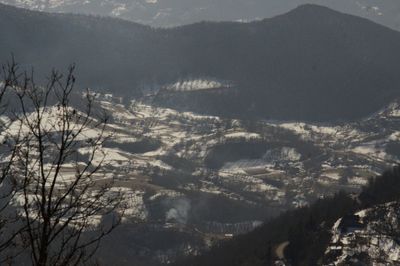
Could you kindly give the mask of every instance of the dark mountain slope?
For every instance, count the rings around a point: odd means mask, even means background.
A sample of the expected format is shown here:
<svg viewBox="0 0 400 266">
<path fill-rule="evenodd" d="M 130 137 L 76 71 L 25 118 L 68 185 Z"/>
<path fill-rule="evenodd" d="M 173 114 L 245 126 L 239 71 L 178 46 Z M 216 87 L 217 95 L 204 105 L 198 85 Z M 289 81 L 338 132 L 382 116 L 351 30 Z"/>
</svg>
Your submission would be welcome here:
<svg viewBox="0 0 400 266">
<path fill-rule="evenodd" d="M 244 235 L 240 235 L 231 240 L 221 243 L 202 255 L 185 259 L 174 264 L 176 266 L 211 266 L 215 265 L 222 266 L 226 265 L 234 266 L 282 265 L 274 263 L 278 260 L 275 252 L 277 247 L 288 240 L 289 244 L 284 251 L 285 261 L 288 265 L 329 265 L 324 261 L 327 257 L 325 253 L 331 240 L 331 230 L 334 224 L 339 218 L 350 215 L 357 211 L 373 207 L 378 209 L 384 207 L 385 203 L 400 201 L 400 168 L 396 166 L 393 170 L 385 172 L 381 176 L 371 179 L 370 183 L 366 186 L 358 196 L 345 194 L 341 192 L 330 198 L 321 199 L 310 206 L 286 212 L 278 217 L 270 220 L 254 231 Z M 398 228 L 392 231 L 397 240 L 399 232 Z M 345 265 L 365 265 L 354 261 Z M 380 216 L 381 221 L 386 217 Z"/>
<path fill-rule="evenodd" d="M 60 0 L 54 1 L 32 0 L 28 1 L 20 0 L 0 0 L 1 3 L 8 4 L 30 9 L 53 12 L 88 14 L 92 14 L 117 17 L 122 18 L 136 22 L 143 23 L 155 26 L 174 26 L 193 23 L 206 20 L 209 21 L 237 21 L 242 20 L 246 21 L 269 17 L 273 17 L 279 14 L 282 14 L 303 4 L 312 3 L 326 6 L 339 11 L 368 18 L 381 24 L 396 29 L 400 29 L 400 19 L 399 15 L 400 5 L 398 0 L 336 0 L 332 1 L 320 0 L 242 0 L 161 0 L 99 0 L 95 1 L 75 0 Z"/>
<path fill-rule="evenodd" d="M 307 5 L 282 16 L 256 23 L 246 24 L 234 24 L 230 23 L 218 24 L 206 23 L 193 25 L 177 29 L 177 38 L 181 37 L 179 50 L 186 65 L 185 69 L 188 73 L 200 75 L 213 76 L 229 80 L 234 79 L 241 90 L 238 96 L 232 97 L 229 93 L 219 102 L 210 106 L 209 102 L 215 95 L 207 97 L 186 97 L 182 100 L 183 95 L 176 95 L 178 101 L 172 101 L 172 105 L 180 105 L 185 102 L 192 109 L 197 107 L 200 112 L 206 104 L 212 112 L 221 106 L 234 106 L 243 113 L 283 119 L 312 119 L 323 120 L 335 118 L 356 118 L 374 111 L 395 94 L 399 80 L 394 70 L 398 64 L 399 54 L 396 50 L 400 38 L 396 32 L 388 30 L 359 18 L 341 14 L 322 7 Z M 167 100 L 171 102 L 171 95 L 167 95 Z"/>
<path fill-rule="evenodd" d="M 11 52 L 15 54 L 18 61 L 29 66 L 34 66 L 37 72 L 42 73 L 54 67 L 64 69 L 68 64 L 76 63 L 84 86 L 103 87 L 110 89 L 114 87 L 128 89 L 127 84 L 131 84 L 142 75 L 141 71 L 148 65 L 153 63 L 143 53 L 144 49 L 150 54 L 155 49 L 159 50 L 154 39 L 156 37 L 150 27 L 115 19 L 72 15 L 51 14 L 28 11 L 0 5 L 0 31 L 3 37 L 0 43 L 1 51 L 1 61 L 9 59 Z"/>
<path fill-rule="evenodd" d="M 361 18 L 342 14 L 320 6 L 306 5 L 284 15 L 254 23 L 201 23 L 166 30 L 156 29 L 114 19 L 68 15 L 54 15 L 27 11 L 0 5 L 0 33 L 4 36 L 0 43 L 0 60 L 4 61 L 12 51 L 18 60 L 33 65 L 40 71 L 74 62 L 78 64 L 82 85 L 102 88 L 127 95 L 137 95 L 139 85 L 151 83 L 166 83 L 189 77 L 209 77 L 232 81 L 236 88 L 227 92 L 163 93 L 156 99 L 158 103 L 184 109 L 233 116 L 243 115 L 277 119 L 333 120 L 359 118 L 375 111 L 394 97 L 400 96 L 399 86 L 400 80 L 397 70 L 400 66 L 400 34 Z"/>
</svg>

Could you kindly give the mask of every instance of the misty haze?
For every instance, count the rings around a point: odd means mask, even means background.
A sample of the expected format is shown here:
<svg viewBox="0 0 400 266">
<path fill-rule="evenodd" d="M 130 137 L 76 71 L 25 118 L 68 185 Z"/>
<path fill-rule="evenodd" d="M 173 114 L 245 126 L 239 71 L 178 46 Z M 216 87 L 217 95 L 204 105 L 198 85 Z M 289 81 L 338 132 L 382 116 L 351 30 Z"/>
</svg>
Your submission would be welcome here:
<svg viewBox="0 0 400 266">
<path fill-rule="evenodd" d="M 0 0 L 0 265 L 68 266 L 73 265 L 203 266 L 320 265 L 400 265 L 400 1 L 396 0 L 100 0 Z"/>
</svg>

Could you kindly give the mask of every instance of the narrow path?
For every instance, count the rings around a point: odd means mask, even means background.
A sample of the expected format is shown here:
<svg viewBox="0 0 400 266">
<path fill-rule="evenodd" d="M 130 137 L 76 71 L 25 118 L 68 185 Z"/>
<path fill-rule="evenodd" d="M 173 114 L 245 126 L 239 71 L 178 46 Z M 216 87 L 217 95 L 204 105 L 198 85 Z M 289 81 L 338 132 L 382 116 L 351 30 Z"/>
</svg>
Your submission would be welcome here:
<svg viewBox="0 0 400 266">
<path fill-rule="evenodd" d="M 291 243 L 288 241 L 286 241 L 278 245 L 276 249 L 275 248 L 275 253 L 278 258 L 282 260 L 286 259 L 285 258 L 284 254 L 286 247 Z"/>
</svg>

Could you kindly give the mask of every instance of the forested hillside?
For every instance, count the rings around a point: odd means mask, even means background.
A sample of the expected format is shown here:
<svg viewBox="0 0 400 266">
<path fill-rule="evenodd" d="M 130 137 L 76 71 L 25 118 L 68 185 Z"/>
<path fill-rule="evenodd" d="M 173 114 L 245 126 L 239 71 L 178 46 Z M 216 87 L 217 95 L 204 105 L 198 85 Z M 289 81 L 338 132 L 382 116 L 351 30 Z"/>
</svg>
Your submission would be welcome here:
<svg viewBox="0 0 400 266">
<path fill-rule="evenodd" d="M 220 266 L 227 265 L 231 266 L 238 265 L 272 265 L 279 260 L 276 253 L 276 249 L 281 243 L 290 242 L 284 251 L 285 261 L 293 265 L 320 265 L 326 263 L 325 253 L 331 239 L 331 229 L 339 218 L 367 208 L 375 207 L 382 208 L 379 204 L 383 204 L 400 200 L 400 167 L 395 167 L 394 169 L 386 172 L 380 176 L 372 179 L 359 195 L 351 195 L 341 192 L 332 197 L 319 200 L 310 206 L 287 212 L 278 217 L 267 222 L 259 228 L 248 234 L 236 237 L 232 240 L 221 243 L 203 255 L 180 261 L 174 265 L 216 265 Z"/>
<path fill-rule="evenodd" d="M 360 118 L 376 111 L 400 93 L 396 87 L 400 80 L 397 70 L 400 66 L 400 33 L 383 27 L 364 19 L 342 14 L 327 8 L 311 5 L 302 6 L 284 15 L 252 23 L 201 23 L 170 29 L 156 29 L 116 19 L 70 15 L 38 13 L 0 5 L 0 32 L 3 36 L 0 45 L 0 61 L 6 61 L 13 52 L 19 61 L 33 67 L 42 74 L 53 68 L 60 68 L 75 62 L 79 67 L 81 85 L 129 96 L 138 96 L 145 88 L 157 91 L 167 85 L 181 80 L 210 79 L 229 82 L 229 89 L 215 90 L 190 91 L 184 94 L 164 92 L 155 101 L 160 104 L 203 112 L 233 116 L 241 115 L 273 119 L 342 120 Z"/>
</svg>

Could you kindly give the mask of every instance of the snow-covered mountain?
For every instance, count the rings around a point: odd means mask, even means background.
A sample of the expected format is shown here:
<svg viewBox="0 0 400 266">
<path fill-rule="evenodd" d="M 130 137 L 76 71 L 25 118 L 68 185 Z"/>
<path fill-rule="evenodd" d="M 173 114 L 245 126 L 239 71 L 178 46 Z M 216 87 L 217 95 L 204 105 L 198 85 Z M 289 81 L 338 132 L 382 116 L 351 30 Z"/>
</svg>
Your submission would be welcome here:
<svg viewBox="0 0 400 266">
<path fill-rule="evenodd" d="M 392 202 L 375 206 L 371 208 L 359 211 L 353 215 L 349 215 L 341 218 L 337 221 L 332 229 L 332 239 L 326 252 L 325 259 L 327 265 L 400 265 L 400 258 L 399 231 L 400 223 L 399 202 Z"/>
<path fill-rule="evenodd" d="M 253 230 L 265 219 L 275 216 L 283 211 L 308 205 L 317 199 L 332 195 L 340 190 L 355 193 L 373 177 L 396 164 L 400 158 L 400 103 L 396 101 L 368 118 L 349 124 L 311 124 L 300 122 L 286 122 L 250 121 L 198 115 L 188 112 L 184 113 L 133 101 L 129 107 L 107 100 L 102 102 L 102 106 L 114 116 L 112 128 L 118 128 L 122 135 L 117 135 L 108 148 L 115 166 L 112 170 L 127 182 L 136 184 L 133 193 L 140 198 L 143 219 L 153 231 L 152 243 L 159 241 L 157 234 L 172 234 L 176 242 L 172 246 L 164 247 L 153 246 L 145 251 L 137 247 L 144 254 L 157 254 L 156 258 L 165 262 L 173 260 L 183 254 L 195 254 L 211 246 L 217 241 Z M 150 150 L 137 151 L 126 149 L 137 141 L 134 136 L 138 134 L 159 144 Z M 139 231 L 135 230 L 136 237 L 124 234 L 129 225 L 124 225 L 123 230 L 113 236 L 113 243 L 121 237 L 143 243 Z M 119 250 L 127 247 L 122 243 Z"/>
<path fill-rule="evenodd" d="M 395 29 L 400 29 L 400 3 L 396 0 L 386 0 L 382 1 L 374 0 L 337 0 L 333 1 L 325 0 L 223 0 L 216 1 L 206 0 L 92 0 L 1 0 L 0 2 L 30 9 L 53 12 L 80 13 L 117 17 L 154 26 L 174 26 L 192 23 L 204 20 L 221 21 L 248 21 L 271 17 L 284 13 L 300 5 L 307 3 L 313 3 L 327 6 L 343 12 L 365 17 Z"/>
<path fill-rule="evenodd" d="M 126 193 L 127 210 L 123 225 L 104 241 L 99 257 L 105 263 L 130 264 L 136 261 L 145 261 L 145 265 L 171 261 L 185 254 L 195 254 L 214 245 L 217 241 L 248 232 L 260 225 L 263 220 L 277 215 L 283 211 L 307 205 L 311 202 L 339 191 L 358 192 L 368 179 L 384 171 L 400 159 L 400 104 L 396 101 L 369 118 L 350 124 L 313 124 L 294 122 L 251 121 L 200 115 L 153 106 L 142 102 L 134 101 L 127 105 L 122 104 L 122 99 L 109 94 L 99 94 L 98 99 L 100 107 L 112 117 L 105 133 L 113 136 L 103 146 L 102 150 L 107 157 L 99 176 L 116 178 L 115 189 L 123 189 Z M 84 133 L 87 138 L 97 134 L 98 128 L 93 128 Z"/>
<path fill-rule="evenodd" d="M 209 93 L 213 96 L 234 91 L 236 84 L 230 81 L 240 70 L 223 79 L 228 64 L 221 64 L 222 74 L 220 78 L 193 74 L 188 77 L 171 78 L 163 86 L 151 81 L 154 77 L 140 67 L 126 68 L 139 57 L 146 63 L 151 52 L 161 50 L 157 40 L 171 40 L 173 35 L 180 37 L 168 47 L 178 54 L 171 58 L 168 51 L 155 58 L 148 67 L 158 66 L 160 61 L 171 64 L 159 67 L 175 74 L 192 67 L 190 63 L 175 71 L 181 57 L 192 60 L 194 73 L 199 63 L 198 52 L 180 54 L 175 49 L 180 40 L 185 40 L 190 32 L 195 36 L 189 44 L 208 39 L 191 30 L 202 27 L 207 37 L 210 31 L 218 42 L 221 33 L 230 32 L 230 22 L 218 28 L 206 23 L 178 29 L 153 31 L 149 28 L 110 19 L 100 25 L 101 19 L 73 16 L 42 15 L 37 13 L 11 9 L 3 12 L 4 32 L 11 47 L 28 52 L 24 60 L 28 61 L 37 54 L 23 45 L 42 44 L 45 36 L 55 43 L 49 48 L 39 45 L 39 59 L 47 64 L 48 58 L 58 61 L 61 50 L 70 61 L 73 51 L 80 51 L 82 57 L 87 56 L 88 82 L 95 80 L 104 86 L 107 62 L 117 82 L 138 71 L 138 76 L 149 75 L 138 88 L 144 97 L 130 101 L 107 93 L 98 95 L 99 107 L 111 117 L 105 133 L 111 137 L 101 148 L 107 158 L 98 178 L 116 178 L 115 189 L 125 191 L 127 211 L 122 226 L 103 242 L 98 258 L 106 265 L 156 265 L 161 262 L 168 263 L 183 255 L 196 254 L 212 246 L 217 242 L 255 229 L 266 219 L 276 216 L 283 211 L 309 205 L 312 201 L 332 195 L 337 191 L 358 192 L 370 179 L 400 161 L 400 102 L 390 95 L 384 100 L 393 102 L 378 111 L 372 108 L 376 113 L 365 118 L 348 123 L 341 122 L 321 123 L 270 121 L 264 119 L 228 118 L 233 116 L 202 115 L 175 109 L 168 103 L 153 100 L 164 95 L 171 101 L 171 94 Z M 87 8 L 78 12 L 93 12 L 97 5 L 103 8 L 98 14 L 118 16 L 138 21 L 136 17 L 123 17 L 131 11 L 143 10 L 140 15 L 151 14 L 139 21 L 157 25 L 173 25 L 205 19 L 234 19 L 251 20 L 268 15 L 249 12 L 254 9 L 261 11 L 270 9 L 255 8 L 255 3 L 242 1 L 235 6 L 248 5 L 249 15 L 218 16 L 213 13 L 196 17 L 191 13 L 197 2 L 174 2 L 174 9 L 162 0 L 135 2 L 135 8 L 113 2 L 20 2 L 15 4 L 35 9 L 78 13 L 77 7 Z M 372 77 L 373 84 L 368 89 L 375 93 L 377 87 L 394 90 L 396 77 L 388 62 L 398 63 L 394 54 L 399 35 L 385 28 L 383 36 L 396 35 L 383 41 L 385 45 L 369 48 L 369 42 L 361 42 L 357 37 L 352 41 L 347 54 L 355 55 L 354 67 L 362 64 L 367 67 L 355 72 L 354 81 L 346 86 L 360 92 L 339 97 L 354 111 L 359 106 L 373 106 L 374 95 L 360 102 L 357 96 L 366 94 L 366 87 L 359 82 Z M 352 34 L 343 37 L 343 19 L 349 19 L 349 25 L 364 25 L 365 21 L 344 16 L 316 7 L 305 7 L 279 18 L 270 32 L 275 37 L 282 25 L 291 25 L 290 29 L 299 23 L 298 17 L 307 16 L 317 10 L 329 15 L 335 26 L 330 31 L 345 40 L 347 46 Z M 393 27 L 395 20 L 387 19 L 386 12 L 395 14 L 396 2 L 336 1 L 328 3 L 337 8 L 353 7 L 360 13 Z M 263 32 L 263 23 L 254 23 L 239 40 L 247 40 L 246 36 L 262 36 L 253 31 Z M 38 21 L 59 22 L 46 31 L 29 21 L 29 16 L 39 17 Z M 150 10 L 160 12 L 161 4 L 165 5 L 166 18 L 179 18 L 171 22 L 161 22 Z M 318 67 L 318 62 L 304 61 L 313 77 L 327 66 Z M 198 7 L 200 14 L 212 8 L 214 13 L 225 14 L 225 4 L 218 9 L 210 0 L 207 8 Z M 370 26 L 379 33 L 384 28 L 369 22 L 360 39 L 371 37 Z M 323 27 L 309 35 L 315 38 L 315 48 L 321 43 L 321 32 L 327 32 Z M 281 1 L 271 9 L 271 15 L 281 12 L 287 7 Z M 14 29 L 17 20 L 21 29 L 34 24 L 34 29 L 18 34 Z M 72 41 L 76 49 L 65 53 L 72 43 L 60 44 L 58 35 Z M 351 240 L 344 234 L 332 240 L 332 246 Z M 98 134 L 99 129 L 94 127 L 86 131 L 86 141 Z M 306 28 L 325 16 L 321 14 L 301 25 Z M 253 42 L 264 52 L 267 41 Z M 299 44 L 301 39 L 308 48 L 309 39 L 295 38 L 292 43 Z M 32 42 L 13 41 L 21 36 L 30 37 Z M 234 24 L 234 32 L 242 32 L 244 24 Z M 116 57 L 122 63 L 119 68 L 109 62 Z M 205 60 L 202 66 L 208 71 L 214 65 Z M 276 48 L 282 45 L 278 42 L 267 56 L 276 55 Z M 118 36 L 114 41 L 104 42 L 104 36 Z M 271 97 L 261 97 L 255 92 L 254 96 L 264 103 Z M 311 112 L 327 112 L 326 104 Z M 335 71 L 325 73 L 328 77 L 342 69 L 333 64 Z M 333 102 L 332 110 L 343 111 L 339 104 Z M 71 168 L 67 165 L 63 168 L 66 176 L 71 175 Z M 66 28 L 77 30 L 68 35 L 61 34 Z M 74 32 L 84 36 L 81 42 L 76 41 Z M 328 85 L 338 78 L 327 81 L 322 74 L 323 85 Z M 252 79 L 246 77 L 241 85 L 245 88 Z M 303 53 L 295 50 L 294 54 L 301 62 Z M 178 7 L 186 11 L 185 16 L 175 13 Z M 103 32 L 103 24 L 111 22 L 119 27 L 108 26 Z M 118 89 L 119 83 L 109 82 L 107 86 Z M 316 94 L 325 87 L 316 82 Z M 215 102 L 215 106 L 227 111 L 227 106 Z M 99 54 L 105 51 L 113 51 L 102 59 Z M 287 65 L 281 65 L 285 70 L 294 60 L 290 56 Z M 328 48 L 331 43 L 329 32 L 325 40 Z M 289 43 L 286 38 L 288 34 L 283 33 L 282 43 Z M 131 59 L 124 61 L 127 51 L 131 52 Z M 222 58 L 230 58 L 238 53 L 232 52 Z M 373 231 L 359 232 L 361 238 Z M 325 46 L 316 55 L 326 54 Z M 306 68 L 295 66 L 293 73 Z M 343 58 L 348 55 L 341 50 L 337 51 Z M 287 98 L 283 97 L 282 102 L 287 109 Z M 344 76 L 348 82 L 349 73 L 343 70 Z M 72 16 L 75 24 L 66 23 Z M 154 44 L 153 50 L 147 50 L 149 44 Z M 333 55 L 324 61 L 339 58 Z M 98 50 L 93 43 L 102 44 Z M 209 58 L 221 61 L 212 54 Z M 94 65 L 105 72 L 97 72 Z M 254 60 L 245 61 L 253 66 Z M 18 14 L 27 15 L 20 20 Z M 358 101 L 356 107 L 350 100 Z M 395 45 L 387 40 L 396 40 Z M 316 57 L 311 53 L 308 59 Z M 276 108 L 278 113 L 285 110 Z M 192 59 L 186 55 L 196 55 Z M 235 64 L 230 64 L 236 72 Z M 214 53 L 220 55 L 220 49 Z M 382 252 L 389 252 L 386 247 Z"/>
</svg>

